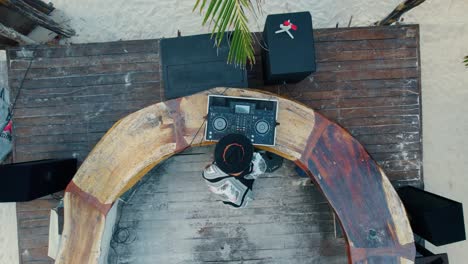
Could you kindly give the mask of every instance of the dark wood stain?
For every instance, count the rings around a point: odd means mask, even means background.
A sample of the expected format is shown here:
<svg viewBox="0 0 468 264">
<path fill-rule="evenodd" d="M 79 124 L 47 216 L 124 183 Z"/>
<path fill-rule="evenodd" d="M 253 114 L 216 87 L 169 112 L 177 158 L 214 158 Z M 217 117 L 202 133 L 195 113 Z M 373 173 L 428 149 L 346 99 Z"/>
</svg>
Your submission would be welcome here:
<svg viewBox="0 0 468 264">
<path fill-rule="evenodd" d="M 67 185 L 66 192 L 72 193 L 80 198 L 85 203 L 95 207 L 98 211 L 102 213 L 103 216 L 107 215 L 107 214 L 112 206 L 112 204 L 104 204 L 100 202 L 97 198 L 83 191 L 82 191 L 72 180 L 68 186 Z"/>
<path fill-rule="evenodd" d="M 176 142 L 176 152 L 178 152 L 182 150 L 187 148 L 189 146 L 189 142 L 186 141 L 184 137 L 186 131 L 185 126 L 185 121 L 183 116 L 181 115 L 180 106 L 181 99 L 179 98 L 180 99 L 175 99 L 165 102 L 171 117 L 172 117 L 174 122 L 173 124 L 174 138 L 173 142 Z"/>
<path fill-rule="evenodd" d="M 300 160 L 304 167 L 310 171 L 314 180 L 319 183 L 320 188 L 334 209 L 347 236 L 350 245 L 354 245 L 350 249 L 351 254 L 359 254 L 358 259 L 366 260 L 376 256 L 384 257 L 386 261 L 396 257 L 405 256 L 411 259 L 415 253 L 414 245 L 395 245 L 396 238 L 394 236 L 395 225 L 387 220 L 393 218 L 387 207 L 376 207 L 375 204 L 386 204 L 385 192 L 376 177 L 382 177 L 377 164 L 366 151 L 359 142 L 337 125 L 325 120 L 318 115 L 315 126 L 326 126 L 324 130 L 313 131 L 311 137 L 315 142 L 314 147 L 305 150 Z M 349 208 L 349 201 L 355 201 L 355 205 Z M 364 200 L 356 201 L 360 197 Z M 399 263 L 399 260 L 394 262 Z"/>
</svg>

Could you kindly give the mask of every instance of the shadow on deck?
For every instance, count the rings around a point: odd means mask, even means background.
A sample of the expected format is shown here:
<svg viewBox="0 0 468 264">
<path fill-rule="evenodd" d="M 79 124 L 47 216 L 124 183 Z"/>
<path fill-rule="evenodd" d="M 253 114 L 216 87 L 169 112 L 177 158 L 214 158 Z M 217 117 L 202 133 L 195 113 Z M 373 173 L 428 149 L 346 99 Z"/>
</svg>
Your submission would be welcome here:
<svg viewBox="0 0 468 264">
<path fill-rule="evenodd" d="M 309 178 L 300 178 L 295 171 L 293 163 L 289 161 L 279 170 L 271 174 L 264 174 L 257 179 L 254 185 L 255 200 L 245 209 L 233 209 L 221 203 L 217 196 L 209 191 L 201 175 L 203 168 L 212 162 L 213 146 L 191 149 L 171 158 L 150 172 L 133 188 L 124 195 L 120 208 L 118 225 L 115 230 L 108 263 L 243 263 L 247 264 L 274 263 L 346 263 L 347 259 L 344 238 L 335 238 L 333 214 L 325 198 L 311 182 Z"/>
</svg>

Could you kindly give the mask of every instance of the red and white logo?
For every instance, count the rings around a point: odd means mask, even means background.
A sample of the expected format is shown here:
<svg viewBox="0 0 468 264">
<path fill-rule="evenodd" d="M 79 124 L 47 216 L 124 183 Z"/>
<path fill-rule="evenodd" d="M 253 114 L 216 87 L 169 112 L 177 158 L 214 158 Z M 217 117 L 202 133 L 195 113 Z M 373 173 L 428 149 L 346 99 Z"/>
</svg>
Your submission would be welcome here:
<svg viewBox="0 0 468 264">
<path fill-rule="evenodd" d="M 276 34 L 285 32 L 292 38 L 290 39 L 294 39 L 294 37 L 290 31 L 291 30 L 297 31 L 296 30 L 298 29 L 297 25 L 293 24 L 290 20 L 286 20 L 288 21 L 284 21 L 281 25 L 280 23 L 280 30 L 279 30 L 275 32 Z"/>
</svg>

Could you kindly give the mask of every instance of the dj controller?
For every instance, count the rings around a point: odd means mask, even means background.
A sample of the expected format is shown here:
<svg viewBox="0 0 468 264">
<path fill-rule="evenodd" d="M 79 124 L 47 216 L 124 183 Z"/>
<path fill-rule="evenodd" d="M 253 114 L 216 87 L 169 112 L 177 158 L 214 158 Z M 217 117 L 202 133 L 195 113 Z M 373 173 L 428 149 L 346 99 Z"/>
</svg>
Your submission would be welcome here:
<svg viewBox="0 0 468 264">
<path fill-rule="evenodd" d="M 214 95 L 209 95 L 208 100 L 208 112 L 207 123 L 205 133 L 205 139 L 211 141 L 219 141 L 224 135 L 235 133 L 244 135 L 251 140 L 254 145 L 259 145 L 274 146 L 275 142 L 278 107 L 278 101 L 274 100 L 253 98 L 237 97 Z"/>
</svg>

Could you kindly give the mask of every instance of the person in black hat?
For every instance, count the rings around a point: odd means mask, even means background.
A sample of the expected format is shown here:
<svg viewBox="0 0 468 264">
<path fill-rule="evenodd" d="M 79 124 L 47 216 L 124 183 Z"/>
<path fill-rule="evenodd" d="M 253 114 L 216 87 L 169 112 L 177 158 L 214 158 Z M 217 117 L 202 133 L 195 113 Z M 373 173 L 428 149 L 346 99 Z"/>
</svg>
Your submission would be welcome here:
<svg viewBox="0 0 468 264">
<path fill-rule="evenodd" d="M 229 134 L 222 138 L 217 144 L 215 148 L 213 164 L 206 167 L 202 174 L 211 191 L 221 196 L 224 204 L 230 205 L 236 208 L 244 208 L 253 198 L 252 190 L 253 184 L 258 175 L 265 172 L 266 168 L 266 164 L 262 157 L 259 153 L 254 151 L 254 147 L 249 139 L 243 135 L 239 134 Z"/>
</svg>

